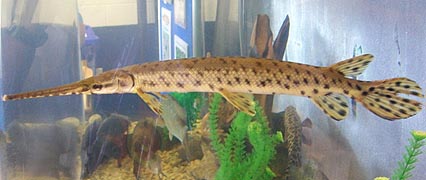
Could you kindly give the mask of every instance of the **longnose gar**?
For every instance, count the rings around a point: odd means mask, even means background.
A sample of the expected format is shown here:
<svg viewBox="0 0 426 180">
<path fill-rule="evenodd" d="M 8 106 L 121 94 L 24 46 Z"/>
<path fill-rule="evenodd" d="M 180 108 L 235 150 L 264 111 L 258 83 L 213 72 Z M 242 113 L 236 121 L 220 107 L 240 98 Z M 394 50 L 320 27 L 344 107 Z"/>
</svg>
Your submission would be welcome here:
<svg viewBox="0 0 426 180">
<path fill-rule="evenodd" d="M 53 88 L 17 94 L 3 96 L 3 101 L 12 100 L 75 94 L 102 94 L 125 93 L 136 93 L 157 113 L 161 113 L 161 109 L 158 92 L 218 92 L 238 109 L 250 115 L 255 115 L 252 94 L 285 94 L 301 96 L 305 96 L 309 98 L 330 117 L 336 120 L 343 120 L 348 114 L 348 103 L 345 95 L 361 103 L 372 112 L 385 119 L 392 120 L 411 117 L 421 110 L 421 103 L 398 95 L 405 94 L 423 97 L 422 90 L 415 81 L 405 78 L 396 78 L 378 81 L 362 81 L 346 78 L 346 76 L 353 76 L 361 74 L 374 57 L 369 54 L 365 54 L 335 64 L 328 67 L 320 67 L 296 63 L 245 57 L 212 57 L 194 58 L 147 63 L 129 66 L 123 68 L 107 71 L 96 76 L 73 83 Z"/>
</svg>

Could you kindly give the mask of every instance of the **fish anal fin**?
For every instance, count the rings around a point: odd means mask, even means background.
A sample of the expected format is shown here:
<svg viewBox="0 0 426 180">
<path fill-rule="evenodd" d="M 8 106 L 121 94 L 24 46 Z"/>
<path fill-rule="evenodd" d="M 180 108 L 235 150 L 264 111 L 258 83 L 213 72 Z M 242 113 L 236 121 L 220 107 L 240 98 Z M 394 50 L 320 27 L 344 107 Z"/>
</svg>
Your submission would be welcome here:
<svg viewBox="0 0 426 180">
<path fill-rule="evenodd" d="M 310 118 L 306 118 L 302 123 L 302 127 L 312 128 L 312 120 Z"/>
<path fill-rule="evenodd" d="M 150 108 L 153 111 L 158 115 L 162 113 L 161 103 L 160 102 L 158 98 L 151 94 L 148 94 L 144 92 L 140 89 L 137 89 L 136 91 L 138 95 Z"/>
<path fill-rule="evenodd" d="M 251 116 L 254 116 L 255 114 L 255 105 L 252 94 L 242 93 L 235 93 L 224 90 L 220 90 L 219 92 L 225 99 L 239 110 L 242 111 Z"/>
<path fill-rule="evenodd" d="M 370 54 L 366 54 L 358 56 L 357 56 L 340 62 L 332 65 L 330 68 L 341 73 L 345 76 L 356 76 L 362 73 L 367 67 L 369 63 L 373 60 L 374 56 Z"/>
<path fill-rule="evenodd" d="M 328 115 L 330 117 L 335 120 L 343 120 L 347 115 L 349 111 L 348 104 L 346 97 L 340 94 L 336 94 L 334 93 L 329 95 L 313 97 L 312 99 L 317 106 L 324 111 L 324 113 Z"/>
</svg>

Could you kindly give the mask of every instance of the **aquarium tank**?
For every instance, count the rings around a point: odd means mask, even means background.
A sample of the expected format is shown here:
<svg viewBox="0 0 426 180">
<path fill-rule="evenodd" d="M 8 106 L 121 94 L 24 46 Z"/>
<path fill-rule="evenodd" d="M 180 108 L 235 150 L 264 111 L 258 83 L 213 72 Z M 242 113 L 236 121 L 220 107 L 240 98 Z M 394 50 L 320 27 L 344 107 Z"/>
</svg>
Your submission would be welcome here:
<svg viewBox="0 0 426 180">
<path fill-rule="evenodd" d="M 263 180 L 267 179 L 318 180 L 363 180 L 367 179 L 416 180 L 426 179 L 426 114 L 422 107 L 424 103 L 426 42 L 426 2 L 421 0 L 404 1 L 334 0 L 323 1 L 307 0 L 218 0 L 61 0 L 2 0 L 0 4 L 1 13 L 0 60 L 0 180 L 109 179 L 232 179 Z"/>
</svg>

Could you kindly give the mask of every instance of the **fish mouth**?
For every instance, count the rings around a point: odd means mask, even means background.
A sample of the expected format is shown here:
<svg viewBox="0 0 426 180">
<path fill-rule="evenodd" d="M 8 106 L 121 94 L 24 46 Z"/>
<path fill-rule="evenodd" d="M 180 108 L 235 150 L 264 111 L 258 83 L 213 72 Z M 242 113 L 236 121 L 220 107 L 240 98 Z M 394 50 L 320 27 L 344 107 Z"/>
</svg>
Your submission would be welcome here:
<svg viewBox="0 0 426 180">
<path fill-rule="evenodd" d="M 56 87 L 39 90 L 26 92 L 22 93 L 6 95 L 3 95 L 2 100 L 4 101 L 17 100 L 28 99 L 45 97 L 56 96 L 62 96 L 80 94 L 90 94 L 90 89 L 88 84 L 84 83 L 84 81 L 80 81 L 80 82 L 73 83 L 60 86 Z"/>
</svg>

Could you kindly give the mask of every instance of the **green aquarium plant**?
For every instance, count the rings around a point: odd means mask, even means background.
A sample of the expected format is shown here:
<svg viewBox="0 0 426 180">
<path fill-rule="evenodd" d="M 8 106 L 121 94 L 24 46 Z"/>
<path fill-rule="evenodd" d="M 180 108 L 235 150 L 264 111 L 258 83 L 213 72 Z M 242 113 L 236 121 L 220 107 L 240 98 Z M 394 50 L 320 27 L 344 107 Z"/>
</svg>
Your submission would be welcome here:
<svg viewBox="0 0 426 180">
<path fill-rule="evenodd" d="M 280 132 L 272 136 L 267 121 L 260 106 L 256 104 L 256 113 L 255 118 L 241 112 L 238 113 L 232 123 L 227 137 L 222 141 L 217 131 L 218 111 L 222 98 L 219 94 L 215 94 L 211 103 L 209 120 L 212 145 L 217 155 L 221 165 L 216 173 L 216 179 L 221 179 L 225 180 L 230 179 L 272 179 L 275 175 L 268 166 L 269 162 L 275 155 L 275 145 L 284 140 Z"/>
<path fill-rule="evenodd" d="M 179 105 L 183 107 L 185 110 L 187 114 L 187 125 L 189 130 L 191 130 L 195 122 L 199 117 L 200 111 L 204 104 L 205 99 L 202 93 L 198 92 L 180 93 L 173 92 L 169 94 L 174 98 L 175 98 Z"/>
<path fill-rule="evenodd" d="M 414 164 L 418 161 L 417 158 L 422 152 L 421 147 L 425 145 L 426 132 L 424 131 L 412 131 L 411 133 L 412 137 L 413 138 L 409 139 L 409 144 L 406 148 L 406 154 L 403 155 L 403 160 L 399 162 L 398 163 L 399 167 L 395 170 L 393 176 L 392 174 L 392 179 L 395 180 L 405 180 L 411 177 L 412 175 L 411 171 L 415 168 Z"/>
<path fill-rule="evenodd" d="M 391 179 L 394 180 L 406 180 L 412 176 L 412 171 L 415 167 L 416 166 L 414 164 L 418 161 L 417 158 L 422 152 L 421 148 L 426 144 L 425 140 L 426 138 L 426 131 L 412 131 L 411 133 L 412 137 L 409 141 L 409 145 L 404 148 L 406 148 L 406 152 L 403 156 L 403 160 L 398 162 L 398 167 L 394 172 Z M 385 177 L 376 177 L 375 180 L 389 180 L 389 178 Z"/>
</svg>

